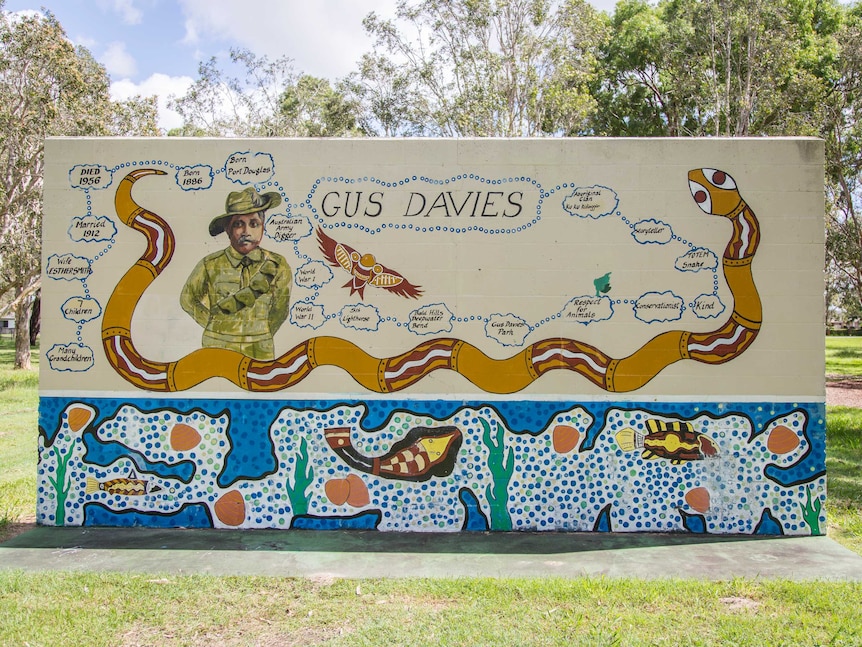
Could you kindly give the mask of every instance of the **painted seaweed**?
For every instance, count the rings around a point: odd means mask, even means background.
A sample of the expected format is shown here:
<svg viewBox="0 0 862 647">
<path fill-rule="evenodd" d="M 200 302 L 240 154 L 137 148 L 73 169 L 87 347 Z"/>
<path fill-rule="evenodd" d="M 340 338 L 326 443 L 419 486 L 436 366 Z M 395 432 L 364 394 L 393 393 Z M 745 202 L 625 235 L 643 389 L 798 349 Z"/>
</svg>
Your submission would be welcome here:
<svg viewBox="0 0 862 647">
<path fill-rule="evenodd" d="M 296 466 L 294 472 L 292 485 L 289 480 L 286 485 L 287 494 L 291 504 L 291 508 L 294 516 L 306 515 L 308 511 L 308 497 L 306 493 L 313 479 L 313 469 L 309 462 L 309 458 L 306 439 L 302 437 L 296 460 Z"/>
<path fill-rule="evenodd" d="M 812 490 L 810 486 L 806 486 L 806 502 L 804 505 L 800 504 L 803 519 L 810 528 L 812 536 L 822 534 L 820 527 L 820 515 L 822 508 L 822 502 L 819 496 L 812 500 Z"/>
<path fill-rule="evenodd" d="M 56 476 L 47 475 L 49 480 L 55 489 L 57 502 L 55 514 L 55 522 L 59 525 L 64 525 L 65 517 L 65 507 L 70 487 L 70 480 L 67 474 L 67 467 L 73 453 L 74 445 L 70 445 L 67 452 L 62 453 L 56 444 L 51 448 L 57 462 Z"/>
<path fill-rule="evenodd" d="M 483 440 L 489 451 L 488 466 L 492 476 L 493 482 L 486 486 L 486 493 L 491 515 L 491 530 L 508 531 L 512 529 L 512 522 L 508 510 L 508 486 L 514 471 L 514 458 L 512 449 L 505 446 L 504 440 L 505 428 L 497 422 L 492 423 L 496 426 L 496 433 L 492 435 L 491 428 L 492 424 L 480 416 L 479 420 L 483 428 Z"/>
</svg>

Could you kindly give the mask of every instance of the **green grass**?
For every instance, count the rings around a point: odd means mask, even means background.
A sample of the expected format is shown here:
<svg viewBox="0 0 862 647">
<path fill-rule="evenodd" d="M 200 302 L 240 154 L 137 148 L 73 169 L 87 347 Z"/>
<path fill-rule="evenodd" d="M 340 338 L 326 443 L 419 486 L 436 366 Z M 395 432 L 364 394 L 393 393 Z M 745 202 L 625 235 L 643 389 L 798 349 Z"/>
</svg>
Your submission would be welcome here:
<svg viewBox="0 0 862 647">
<path fill-rule="evenodd" d="M 530 580 L 502 579 L 419 580 L 373 580 L 363 581 L 49 572 L 0 571 L 0 645 L 174 646 L 191 645 L 433 645 L 862 645 L 862 583 L 768 581 L 739 579 L 727 582 L 607 580 L 600 578 Z M 0 343 L 0 518 L 8 522 L 33 517 L 35 505 L 37 373 L 11 371 L 12 354 L 7 338 Z M 827 411 L 827 448 L 829 536 L 862 555 L 862 410 L 830 406 Z M 842 373 L 862 376 L 862 353 L 853 364 L 846 349 Z M 826 345 L 840 347 L 848 338 L 833 338 Z"/>
<path fill-rule="evenodd" d="M 508 579 L 324 581 L 320 580 L 191 576 L 177 577 L 85 573 L 81 574 L 1 572 L 0 581 L 0 644 L 7 645 L 211 645 L 329 645 L 333 646 L 432 645 L 859 645 L 862 641 L 862 583 L 801 583 L 737 580 L 728 582 L 672 581 L 645 583 L 631 580 L 579 579 L 516 580 Z"/>
<path fill-rule="evenodd" d="M 0 491 L 0 539 L 10 523 L 20 521 L 31 521 L 35 518 L 37 447 L 38 390 L 38 348 L 33 348 L 33 369 L 28 371 L 11 369 L 14 363 L 14 344 L 7 335 L 0 339 Z"/>
<path fill-rule="evenodd" d="M 862 554 L 862 410 L 846 407 L 828 407 L 827 412 L 827 515 L 829 526 L 828 535 L 857 553 Z"/>
<path fill-rule="evenodd" d="M 846 407 L 827 407 L 827 516 L 829 525 L 828 532 L 829 536 L 862 555 L 862 410 Z M 826 374 L 830 376 L 862 376 L 862 337 L 826 337 Z"/>
<path fill-rule="evenodd" d="M 826 376 L 862 376 L 862 337 L 826 337 Z"/>
</svg>

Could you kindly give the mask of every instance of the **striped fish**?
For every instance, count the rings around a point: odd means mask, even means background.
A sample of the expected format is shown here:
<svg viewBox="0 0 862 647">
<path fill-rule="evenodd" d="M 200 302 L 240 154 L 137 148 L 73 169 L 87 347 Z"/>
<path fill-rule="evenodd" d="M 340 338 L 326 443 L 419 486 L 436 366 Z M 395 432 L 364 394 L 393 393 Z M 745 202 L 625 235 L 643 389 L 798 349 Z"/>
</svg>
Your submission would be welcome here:
<svg viewBox="0 0 862 647">
<path fill-rule="evenodd" d="M 112 495 L 139 496 L 160 491 L 162 488 L 157 485 L 150 486 L 150 481 L 137 478 L 137 475 L 134 470 L 130 470 L 128 477 L 111 479 L 106 481 L 101 482 L 91 476 L 86 479 L 86 493 L 91 494 L 100 491 L 105 491 Z"/>
<path fill-rule="evenodd" d="M 391 479 L 414 481 L 425 481 L 435 476 L 439 477 L 448 476 L 453 471 L 457 454 L 463 439 L 460 430 L 452 425 L 434 428 L 418 427 L 411 429 L 403 439 L 393 445 L 388 453 L 380 457 L 368 457 L 361 454 L 354 448 L 351 438 L 351 429 L 347 427 L 330 428 L 324 431 L 326 440 L 332 450 L 350 466 L 363 472 Z"/>
<path fill-rule="evenodd" d="M 710 438 L 696 431 L 690 423 L 682 421 L 666 422 L 650 418 L 645 424 L 646 434 L 628 427 L 620 431 L 614 436 L 622 451 L 642 450 L 642 457 L 647 460 L 665 459 L 676 465 L 689 461 L 700 460 L 718 454 L 718 449 Z"/>
</svg>

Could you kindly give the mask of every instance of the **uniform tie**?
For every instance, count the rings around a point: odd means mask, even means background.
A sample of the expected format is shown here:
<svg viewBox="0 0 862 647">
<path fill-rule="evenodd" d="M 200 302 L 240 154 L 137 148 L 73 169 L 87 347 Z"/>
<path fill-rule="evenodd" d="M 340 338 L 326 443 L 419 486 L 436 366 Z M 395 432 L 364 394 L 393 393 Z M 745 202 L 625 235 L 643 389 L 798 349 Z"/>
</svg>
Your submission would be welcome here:
<svg viewBox="0 0 862 647">
<path fill-rule="evenodd" d="M 245 288 L 249 285 L 251 277 L 251 271 L 250 267 L 253 261 L 247 256 L 243 256 L 240 261 L 241 266 L 242 264 L 241 277 L 241 288 Z"/>
</svg>

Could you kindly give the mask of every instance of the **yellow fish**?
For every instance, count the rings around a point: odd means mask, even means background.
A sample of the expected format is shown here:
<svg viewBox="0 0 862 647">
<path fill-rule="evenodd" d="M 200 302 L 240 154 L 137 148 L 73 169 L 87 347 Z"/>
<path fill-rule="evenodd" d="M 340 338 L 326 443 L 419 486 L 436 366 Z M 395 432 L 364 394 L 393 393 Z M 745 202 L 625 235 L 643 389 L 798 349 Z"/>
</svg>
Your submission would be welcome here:
<svg viewBox="0 0 862 647">
<path fill-rule="evenodd" d="M 130 470 L 127 478 L 117 478 L 101 482 L 92 477 L 87 477 L 85 492 L 89 494 L 100 491 L 105 491 L 112 495 L 141 496 L 150 493 L 161 491 L 162 488 L 157 485 L 150 486 L 150 481 L 137 478 L 137 475 L 134 470 Z"/>
</svg>

